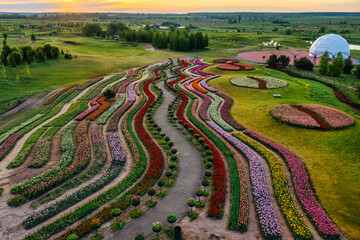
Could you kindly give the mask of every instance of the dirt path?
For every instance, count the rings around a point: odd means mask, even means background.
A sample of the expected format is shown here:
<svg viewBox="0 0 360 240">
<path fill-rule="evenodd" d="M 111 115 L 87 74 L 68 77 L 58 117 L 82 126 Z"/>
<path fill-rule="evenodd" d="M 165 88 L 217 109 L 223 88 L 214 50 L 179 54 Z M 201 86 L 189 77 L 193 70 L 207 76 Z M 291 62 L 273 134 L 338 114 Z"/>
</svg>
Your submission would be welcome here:
<svg viewBox="0 0 360 240">
<path fill-rule="evenodd" d="M 0 114 L 0 121 L 5 120 L 3 119 L 7 119 L 9 120 L 2 124 L 1 128 L 6 126 L 17 120 L 21 119 L 27 113 L 38 106 L 39 106 L 44 103 L 47 98 L 59 90 L 60 89 L 57 89 L 53 90 L 47 94 L 43 93 L 36 94 L 32 96 L 26 100 L 15 107 L 6 112 L 2 114 Z M 22 112 L 19 114 L 16 113 Z"/>
<path fill-rule="evenodd" d="M 156 50 L 153 45 L 149 44 L 146 44 L 144 48 L 147 52 L 148 51 L 155 52 Z"/>
<path fill-rule="evenodd" d="M 201 154 L 186 141 L 186 137 L 175 128 L 167 119 L 167 109 L 168 105 L 174 98 L 174 96 L 164 88 L 164 83 L 162 82 L 157 85 L 164 91 L 164 100 L 154 115 L 154 118 L 157 123 L 162 129 L 172 140 L 178 150 L 179 164 L 178 176 L 174 186 L 167 191 L 167 195 L 159 201 L 156 207 L 146 211 L 144 215 L 137 220 L 127 225 L 120 231 L 107 236 L 107 239 L 132 239 L 138 231 L 144 232 L 145 237 L 150 237 L 153 233 L 151 227 L 153 222 L 157 220 L 163 223 L 164 226 L 168 226 L 166 219 L 169 214 L 175 214 L 178 219 L 182 219 L 188 210 L 187 201 L 189 197 L 195 197 L 196 190 L 200 188 L 203 174 L 202 159 Z"/>
</svg>

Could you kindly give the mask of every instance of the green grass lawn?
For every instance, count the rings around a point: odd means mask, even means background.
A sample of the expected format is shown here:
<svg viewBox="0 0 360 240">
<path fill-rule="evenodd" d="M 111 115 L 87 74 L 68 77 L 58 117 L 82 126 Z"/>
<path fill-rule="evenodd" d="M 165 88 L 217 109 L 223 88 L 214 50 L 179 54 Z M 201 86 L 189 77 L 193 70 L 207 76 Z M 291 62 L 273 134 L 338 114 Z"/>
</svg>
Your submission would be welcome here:
<svg viewBox="0 0 360 240">
<path fill-rule="evenodd" d="M 209 84 L 222 92 L 227 94 L 233 98 L 235 102 L 231 110 L 233 117 L 241 124 L 288 148 L 299 156 L 306 165 L 321 203 L 330 216 L 345 235 L 352 239 L 356 239 L 360 234 L 360 204 L 359 200 L 360 192 L 360 169 L 359 165 L 360 143 L 360 116 L 354 112 L 352 108 L 338 101 L 330 89 L 316 82 L 293 78 L 285 74 L 257 65 L 255 71 L 244 72 L 224 71 L 213 66 L 205 69 L 205 71 L 219 73 L 222 77 L 211 80 Z M 271 116 L 270 111 L 276 104 L 303 103 L 320 104 L 339 109 L 355 117 L 356 124 L 346 129 L 326 132 L 317 130 L 312 130 L 289 126 L 276 120 Z M 236 87 L 230 83 L 230 78 L 237 76 L 259 75 L 270 76 L 285 79 L 290 85 L 283 89 L 265 90 Z M 274 93 L 282 94 L 282 98 L 273 98 Z"/>
</svg>

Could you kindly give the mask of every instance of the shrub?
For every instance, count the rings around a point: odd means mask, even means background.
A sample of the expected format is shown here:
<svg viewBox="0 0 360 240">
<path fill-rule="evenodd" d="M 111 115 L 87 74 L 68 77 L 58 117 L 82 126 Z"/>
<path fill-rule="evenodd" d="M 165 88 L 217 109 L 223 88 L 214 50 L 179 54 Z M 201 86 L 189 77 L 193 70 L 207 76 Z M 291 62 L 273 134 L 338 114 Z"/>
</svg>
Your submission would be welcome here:
<svg viewBox="0 0 360 240">
<path fill-rule="evenodd" d="M 280 55 L 278 59 L 277 59 L 279 64 L 283 67 L 289 66 L 287 65 L 290 63 L 290 59 L 289 57 L 284 55 Z"/>
<path fill-rule="evenodd" d="M 352 62 L 351 58 L 348 58 L 344 60 L 344 65 L 345 63 L 343 73 L 347 74 L 351 74 L 351 72 L 354 66 Z"/>
<path fill-rule="evenodd" d="M 170 141 L 168 142 L 168 146 L 172 147 L 174 144 L 174 142 Z"/>
<path fill-rule="evenodd" d="M 67 237 L 67 240 L 77 240 L 78 238 L 78 237 L 75 233 L 70 235 Z"/>
<path fill-rule="evenodd" d="M 103 94 L 104 95 L 106 99 L 111 99 L 115 97 L 116 93 L 111 89 L 106 89 Z"/>
<path fill-rule="evenodd" d="M 274 54 L 272 55 L 271 55 L 267 61 L 267 64 L 272 67 L 276 67 L 279 63 L 277 56 Z"/>
<path fill-rule="evenodd" d="M 177 215 L 171 214 L 167 216 L 167 220 L 171 225 L 172 227 L 172 224 L 176 222 L 177 219 L 176 216 Z"/>
<path fill-rule="evenodd" d="M 306 70 L 311 70 L 309 71 L 313 70 L 314 64 L 307 58 L 306 57 L 303 57 L 294 61 L 296 62 L 294 64 L 297 69 Z"/>
<path fill-rule="evenodd" d="M 189 211 L 188 210 L 187 215 L 191 220 L 196 219 L 198 214 L 196 213 L 198 212 L 193 211 Z"/>
<path fill-rule="evenodd" d="M 117 231 L 121 230 L 124 226 L 124 221 L 122 220 L 118 221 L 117 219 L 116 221 L 112 222 L 110 226 L 110 227 L 113 231 Z"/>
<path fill-rule="evenodd" d="M 196 204 L 196 203 L 195 199 L 191 198 L 189 199 L 188 199 L 187 203 L 188 205 L 191 209 L 190 211 L 192 212 L 192 206 L 193 208 Z"/>
<path fill-rule="evenodd" d="M 111 212 L 112 216 L 116 217 L 116 221 L 117 221 L 117 217 L 121 214 L 121 209 L 117 208 L 115 208 L 111 210 Z"/>
<path fill-rule="evenodd" d="M 328 75 L 337 77 L 338 76 L 344 71 L 344 67 L 345 65 L 342 54 L 339 52 L 335 58 L 332 61 L 328 68 Z"/>
<path fill-rule="evenodd" d="M 97 234 L 99 233 L 96 234 L 90 239 L 95 240 L 103 240 L 104 238 L 105 237 L 101 234 Z"/>
<path fill-rule="evenodd" d="M 360 79 L 360 64 L 359 64 L 357 65 L 356 65 L 353 71 L 354 74 L 357 79 Z"/>
<path fill-rule="evenodd" d="M 16 196 L 8 200 L 8 205 L 11 206 L 15 207 L 18 206 L 22 205 L 26 202 L 26 198 L 24 196 L 20 195 Z"/>
<path fill-rule="evenodd" d="M 23 57 L 21 53 L 14 51 L 9 55 L 7 57 L 8 66 L 9 64 L 11 67 L 15 67 L 20 64 L 21 64 L 21 63 L 23 59 Z"/>
<path fill-rule="evenodd" d="M 139 233 L 135 236 L 134 240 L 145 240 L 145 238 L 143 234 L 144 233 Z"/>
<path fill-rule="evenodd" d="M 159 222 L 157 221 L 152 224 L 152 229 L 155 233 L 159 233 L 162 229 L 162 224 Z"/>
<path fill-rule="evenodd" d="M 208 169 L 209 169 L 214 165 L 210 162 L 207 162 L 205 167 Z"/>
</svg>

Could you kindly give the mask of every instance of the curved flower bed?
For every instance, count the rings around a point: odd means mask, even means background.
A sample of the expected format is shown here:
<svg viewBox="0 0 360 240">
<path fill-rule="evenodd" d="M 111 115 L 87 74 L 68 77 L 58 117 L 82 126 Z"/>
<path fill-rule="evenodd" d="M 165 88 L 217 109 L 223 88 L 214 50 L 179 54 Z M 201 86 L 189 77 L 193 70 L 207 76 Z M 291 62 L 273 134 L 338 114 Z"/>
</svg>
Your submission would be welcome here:
<svg viewBox="0 0 360 240">
<path fill-rule="evenodd" d="M 217 218 L 221 218 L 223 214 L 224 209 L 225 193 L 225 168 L 221 158 L 217 150 L 208 138 L 204 135 L 194 126 L 185 118 L 184 113 L 185 108 L 188 103 L 188 98 L 186 94 L 180 91 L 180 96 L 182 100 L 180 104 L 176 113 L 178 118 L 179 119 L 188 124 L 188 128 L 194 128 L 193 134 L 199 134 L 199 137 L 205 139 L 205 143 L 209 145 L 209 148 L 212 152 L 214 168 L 213 179 L 213 183 L 211 195 L 210 200 L 210 205 L 208 209 L 208 216 Z M 191 114 L 191 105 L 188 108 L 188 118 Z M 174 81 L 169 83 L 169 84 L 173 89 Z M 181 78 L 185 79 L 185 76 L 181 74 Z"/>
<path fill-rule="evenodd" d="M 222 58 L 224 59 L 214 59 L 213 61 L 217 63 L 222 63 L 231 62 L 235 63 L 240 61 L 236 59 L 226 58 Z"/>
<path fill-rule="evenodd" d="M 100 77 L 95 78 L 90 81 L 84 83 L 77 87 L 79 88 L 76 89 L 83 90 L 88 87 L 101 80 L 105 77 L 102 76 Z"/>
<path fill-rule="evenodd" d="M 44 104 L 48 104 L 55 100 L 56 99 L 61 95 L 70 89 L 76 86 L 77 85 L 79 84 L 75 83 L 65 87 L 58 91 L 46 100 Z"/>
<path fill-rule="evenodd" d="M 126 99 L 126 95 L 125 93 L 121 93 L 120 92 L 118 101 L 103 114 L 100 118 L 97 123 L 101 125 L 104 125 L 113 114 L 123 105 Z"/>
<path fill-rule="evenodd" d="M 100 107 L 100 105 L 98 101 L 102 96 L 100 95 L 96 96 L 98 97 L 93 98 L 90 102 L 90 103 L 92 107 L 89 108 L 80 114 L 75 118 L 75 120 L 79 120 L 80 121 L 87 117 L 90 114 Z"/>
<path fill-rule="evenodd" d="M 325 130 L 336 129 L 346 127 L 354 124 L 354 118 L 341 111 L 320 105 L 299 104 L 297 105 L 278 105 L 272 109 L 271 114 L 277 119 L 286 123 L 297 126 L 308 128 L 322 129 Z"/>
<path fill-rule="evenodd" d="M 314 119 L 309 115 L 289 105 L 280 105 L 275 107 L 271 110 L 271 112 L 272 116 L 281 121 L 284 122 L 295 125 L 299 126 L 303 126 L 309 128 L 320 128 L 320 124 Z"/>
<path fill-rule="evenodd" d="M 245 143 L 261 155 L 268 163 L 270 167 L 274 192 L 275 196 L 286 221 L 296 239 L 312 239 L 312 235 L 310 230 L 307 225 L 302 215 L 298 210 L 292 197 L 290 192 L 287 180 L 287 176 L 281 162 L 273 153 L 251 138 L 239 132 L 232 134 L 236 137 Z"/>
<path fill-rule="evenodd" d="M 149 187 L 153 186 L 160 176 L 162 171 L 163 165 L 164 160 L 160 149 L 154 142 L 150 137 L 148 133 L 142 123 L 146 112 L 154 101 L 155 97 L 154 96 L 149 89 L 149 84 L 155 80 L 153 79 L 143 84 L 143 90 L 148 98 L 148 100 L 144 106 L 140 109 L 134 119 L 135 121 L 134 125 L 139 137 L 147 148 L 149 152 L 150 163 L 148 169 L 145 174 L 144 178 L 126 193 L 108 207 L 104 207 L 100 212 L 94 215 L 99 218 L 102 223 L 106 222 L 112 218 L 111 210 L 115 208 L 126 209 L 131 203 L 131 197 L 135 195 L 139 195 L 140 196 L 144 195 Z M 65 234 L 55 239 L 60 240 L 65 240 L 70 234 L 75 233 L 79 236 L 82 236 L 92 231 L 90 224 L 91 218 L 89 218 L 80 223 L 78 226 L 73 229 L 69 230 Z M 139 173 L 139 169 L 136 169 L 135 173 Z M 34 238 L 27 238 L 30 239 L 36 239 Z"/>
<path fill-rule="evenodd" d="M 93 120 L 108 108 L 111 104 L 107 101 L 106 102 L 106 98 L 104 96 L 98 99 L 98 102 L 100 105 L 101 106 L 85 118 L 92 121 Z"/>
<path fill-rule="evenodd" d="M 125 153 L 122 148 L 118 134 L 119 133 L 113 132 L 108 132 L 107 137 L 108 135 L 108 140 L 111 153 L 113 160 L 114 161 L 118 164 L 124 164 L 125 158 Z"/>
<path fill-rule="evenodd" d="M 46 128 L 42 127 L 36 131 L 28 138 L 19 152 L 16 156 L 10 163 L 6 168 L 11 169 L 9 168 L 14 168 L 18 167 L 23 164 L 33 148 L 43 133 L 45 132 Z"/>
<path fill-rule="evenodd" d="M 223 65 L 218 65 L 217 68 L 222 70 L 226 70 L 243 71 L 248 71 L 256 69 L 254 67 L 250 65 L 238 64 L 221 64 Z"/>
<path fill-rule="evenodd" d="M 24 227 L 28 229 L 33 227 L 41 223 L 58 214 L 82 200 L 98 191 L 111 182 L 118 176 L 122 169 L 125 161 L 125 154 L 117 154 L 117 159 L 113 158 L 112 162 L 106 172 L 100 178 L 93 182 L 87 185 L 63 199 L 56 202 L 47 207 L 40 211 L 34 213 L 27 217 L 23 223 Z M 93 133 L 93 139 L 95 144 L 99 144 L 94 150 L 95 155 L 97 149 L 101 151 L 98 147 L 105 148 L 105 145 L 101 131 L 101 128 L 94 128 Z M 109 143 L 116 142 L 116 152 L 123 152 L 120 143 L 118 139 L 113 140 L 113 136 L 114 138 L 118 137 L 116 132 L 116 136 L 112 133 L 111 135 Z M 106 151 L 102 150 L 101 156 L 106 159 Z M 96 157 L 99 157 L 98 153 Z"/>
<path fill-rule="evenodd" d="M 68 179 L 71 178 L 80 172 L 89 164 L 90 160 L 90 145 L 88 137 L 88 122 L 82 122 L 76 127 L 74 135 L 76 139 L 75 144 L 76 142 L 76 148 L 77 150 L 75 154 L 73 163 L 68 167 L 61 171 L 60 171 L 55 175 L 48 178 L 44 179 L 40 182 L 31 186 L 23 192 L 23 196 L 28 199 L 32 199 L 38 197 L 43 193 L 55 187 L 64 182 Z"/>
<path fill-rule="evenodd" d="M 212 93 L 207 93 L 210 97 L 214 99 L 214 101 L 210 104 L 209 109 L 209 113 L 210 117 L 212 120 L 226 131 L 229 132 L 234 130 L 225 122 L 223 120 L 219 115 L 219 109 L 223 101 L 222 100 L 220 97 Z"/>
<path fill-rule="evenodd" d="M 233 100 L 228 96 L 219 92 L 215 93 L 226 101 L 224 103 L 221 107 L 220 112 L 222 119 L 223 119 L 236 130 L 243 130 L 246 128 L 241 125 L 235 120 L 233 118 L 230 113 L 230 109 L 233 103 Z"/>
<path fill-rule="evenodd" d="M 354 118 L 347 114 L 339 110 L 331 108 L 325 106 L 317 105 L 303 104 L 298 105 L 313 112 L 314 112 L 321 116 L 332 128 L 340 128 L 352 125 L 354 124 Z"/>
<path fill-rule="evenodd" d="M 18 194 L 23 192 L 32 186 L 38 184 L 46 179 L 55 175 L 59 172 L 64 169 L 72 163 L 75 150 L 75 147 L 73 141 L 73 134 L 74 130 L 77 125 L 77 122 L 73 122 L 68 125 L 62 134 L 61 142 L 61 146 L 62 154 L 61 159 L 57 166 L 36 176 L 21 183 L 20 183 L 11 189 L 11 193 Z"/>
<path fill-rule="evenodd" d="M 0 146 L 0 159 L 1 161 L 14 146 L 16 142 L 23 134 L 19 132 L 15 133 L 14 133 L 5 139 L 5 140 Z"/>
<path fill-rule="evenodd" d="M 269 89 L 274 89 L 286 87 L 288 85 L 286 81 L 280 79 L 269 77 L 258 76 L 252 77 L 254 76 L 249 76 L 247 77 L 239 77 L 233 78 L 230 80 L 232 84 L 236 86 L 252 88 Z"/>
<path fill-rule="evenodd" d="M 20 130 L 27 126 L 36 121 L 40 118 L 44 116 L 44 114 L 38 114 L 24 122 L 21 123 L 17 125 L 8 131 L 0 135 L 0 144 L 1 144 L 9 137 Z"/>
<path fill-rule="evenodd" d="M 317 228 L 322 237 L 329 239 L 336 239 L 340 238 L 340 233 L 336 226 L 329 217 L 318 201 L 317 202 L 316 196 L 310 182 L 309 176 L 305 167 L 303 163 L 298 156 L 289 150 L 282 146 L 273 142 L 266 138 L 256 133 L 249 130 L 246 130 L 244 133 L 267 146 L 281 155 L 286 162 L 289 167 L 292 174 L 292 178 L 296 192 L 296 194 L 304 210 Z"/>
<path fill-rule="evenodd" d="M 206 123 L 222 136 L 237 149 L 248 159 L 250 166 L 250 172 L 251 180 L 253 187 L 253 193 L 256 210 L 259 218 L 260 226 L 262 233 L 265 239 L 280 239 L 282 232 L 278 223 L 272 204 L 270 200 L 264 171 L 259 157 L 253 150 L 236 138 L 229 133 L 226 132 L 213 122 L 208 120 Z"/>
<path fill-rule="evenodd" d="M 52 127 L 42 135 L 36 147 L 33 159 L 31 161 L 28 167 L 31 168 L 40 168 L 45 165 L 48 161 L 50 157 L 50 155 L 52 140 L 53 136 L 58 132 L 60 128 L 58 127 Z"/>
</svg>

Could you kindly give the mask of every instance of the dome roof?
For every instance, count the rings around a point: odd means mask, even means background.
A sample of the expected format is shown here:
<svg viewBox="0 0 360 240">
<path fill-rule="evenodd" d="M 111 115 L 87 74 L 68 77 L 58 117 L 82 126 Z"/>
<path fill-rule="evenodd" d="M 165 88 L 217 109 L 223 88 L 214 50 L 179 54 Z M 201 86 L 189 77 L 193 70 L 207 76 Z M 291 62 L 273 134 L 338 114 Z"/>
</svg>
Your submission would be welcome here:
<svg viewBox="0 0 360 240">
<path fill-rule="evenodd" d="M 336 56 L 339 52 L 343 54 L 343 58 L 349 58 L 350 56 L 350 49 L 348 43 L 344 38 L 339 35 L 333 34 L 328 34 L 318 38 L 311 46 L 309 51 L 309 55 L 312 57 L 321 57 L 326 50 L 329 54 L 330 59 L 331 58 L 336 57 Z"/>
</svg>

